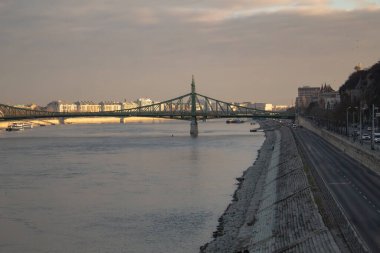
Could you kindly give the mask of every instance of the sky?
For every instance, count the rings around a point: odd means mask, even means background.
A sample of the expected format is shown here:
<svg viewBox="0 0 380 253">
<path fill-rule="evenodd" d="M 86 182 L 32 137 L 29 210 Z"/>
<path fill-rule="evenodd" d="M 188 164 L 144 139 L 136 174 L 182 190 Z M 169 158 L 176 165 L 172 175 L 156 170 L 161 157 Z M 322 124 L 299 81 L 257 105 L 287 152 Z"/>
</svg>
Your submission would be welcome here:
<svg viewBox="0 0 380 253">
<path fill-rule="evenodd" d="M 295 99 L 298 87 L 303 85 L 316 86 L 327 83 L 338 89 L 353 71 L 356 64 L 361 63 L 363 67 L 369 67 L 380 60 L 380 0 L 210 0 L 206 1 L 196 0 L 38 0 L 0 0 L 0 103 L 11 104 L 21 104 L 36 103 L 42 105 L 58 99 L 70 102 L 81 100 L 94 101 L 130 101 L 142 97 L 148 97 L 161 102 L 190 92 L 191 75 L 194 75 L 198 93 L 229 102 L 244 101 L 291 105 Z"/>
</svg>

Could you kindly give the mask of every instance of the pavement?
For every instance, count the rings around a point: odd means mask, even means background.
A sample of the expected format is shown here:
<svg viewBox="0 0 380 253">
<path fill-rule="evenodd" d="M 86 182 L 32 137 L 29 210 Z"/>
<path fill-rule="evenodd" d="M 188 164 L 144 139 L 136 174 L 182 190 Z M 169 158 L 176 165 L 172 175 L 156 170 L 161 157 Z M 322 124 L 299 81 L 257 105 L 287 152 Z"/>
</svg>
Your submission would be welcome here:
<svg viewBox="0 0 380 253">
<path fill-rule="evenodd" d="M 305 148 L 305 154 L 308 158 L 312 166 L 316 168 L 326 183 L 330 191 L 341 206 L 345 214 L 351 223 L 372 252 L 380 252 L 380 176 L 351 158 L 321 138 L 305 128 L 295 129 L 295 133 L 299 138 Z"/>
</svg>

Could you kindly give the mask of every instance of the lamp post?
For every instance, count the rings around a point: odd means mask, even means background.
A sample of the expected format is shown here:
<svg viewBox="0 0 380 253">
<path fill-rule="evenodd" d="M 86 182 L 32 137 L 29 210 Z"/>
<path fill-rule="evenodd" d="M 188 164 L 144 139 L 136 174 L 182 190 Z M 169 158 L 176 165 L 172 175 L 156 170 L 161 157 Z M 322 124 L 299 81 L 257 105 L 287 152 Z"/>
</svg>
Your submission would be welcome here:
<svg viewBox="0 0 380 253">
<path fill-rule="evenodd" d="M 375 126 L 374 121 L 375 123 L 375 108 L 376 110 L 378 109 L 373 103 L 372 108 L 372 127 L 371 131 L 372 129 L 371 134 L 371 148 L 372 150 L 376 149 L 374 147 L 374 140 Z"/>
<path fill-rule="evenodd" d="M 360 127 L 359 132 L 360 144 L 363 144 L 362 135 L 362 114 L 361 116 L 362 112 L 361 114 L 362 109 L 361 104 L 360 102 L 359 111 L 359 125 Z"/>
<path fill-rule="evenodd" d="M 352 113 L 352 122 L 353 136 L 353 140 L 355 143 L 356 137 L 356 131 L 355 133 L 356 129 L 355 116 L 355 110 L 359 109 L 357 108 L 359 107 L 352 107 L 353 112 Z"/>
<path fill-rule="evenodd" d="M 349 137 L 349 131 L 348 128 L 349 130 L 348 113 L 349 109 L 351 109 L 351 107 L 348 107 L 346 110 L 346 136 Z"/>
</svg>

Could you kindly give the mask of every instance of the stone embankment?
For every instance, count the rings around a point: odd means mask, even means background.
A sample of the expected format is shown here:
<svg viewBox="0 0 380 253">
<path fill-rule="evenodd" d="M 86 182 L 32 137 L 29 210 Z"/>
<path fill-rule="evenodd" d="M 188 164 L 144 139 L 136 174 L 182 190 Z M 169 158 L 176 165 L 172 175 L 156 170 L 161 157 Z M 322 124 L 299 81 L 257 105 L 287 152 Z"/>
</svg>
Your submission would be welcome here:
<svg viewBox="0 0 380 253">
<path fill-rule="evenodd" d="M 234 195 L 233 200 L 219 220 L 218 230 L 214 234 L 214 240 L 201 247 L 201 253 L 212 252 L 331 252 L 341 252 L 323 221 L 316 205 L 306 176 L 303 169 L 303 164 L 294 139 L 289 128 L 276 126 L 274 122 L 263 122 L 262 127 L 270 130 L 266 132 L 266 139 L 253 166 L 247 169 L 241 178 L 237 178 L 239 185 Z"/>
</svg>

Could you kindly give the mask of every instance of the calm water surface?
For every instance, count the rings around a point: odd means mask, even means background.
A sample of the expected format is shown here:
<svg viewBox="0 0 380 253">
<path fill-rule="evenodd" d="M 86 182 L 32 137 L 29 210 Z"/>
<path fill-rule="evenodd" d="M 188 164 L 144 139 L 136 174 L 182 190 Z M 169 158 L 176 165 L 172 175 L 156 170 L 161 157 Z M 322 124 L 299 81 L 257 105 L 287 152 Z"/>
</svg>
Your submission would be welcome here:
<svg viewBox="0 0 380 253">
<path fill-rule="evenodd" d="M 0 131 L 0 252 L 183 252 L 198 252 L 200 246 L 210 240 L 217 224 L 217 220 L 227 206 L 236 187 L 234 178 L 240 176 L 244 170 L 252 164 L 264 139 L 263 133 L 249 133 L 250 124 L 226 124 L 222 121 L 210 121 L 199 124 L 200 136 L 196 139 L 189 137 L 189 123 L 179 121 L 160 123 L 145 123 L 105 125 L 70 125 L 43 127 L 17 132 Z"/>
</svg>

